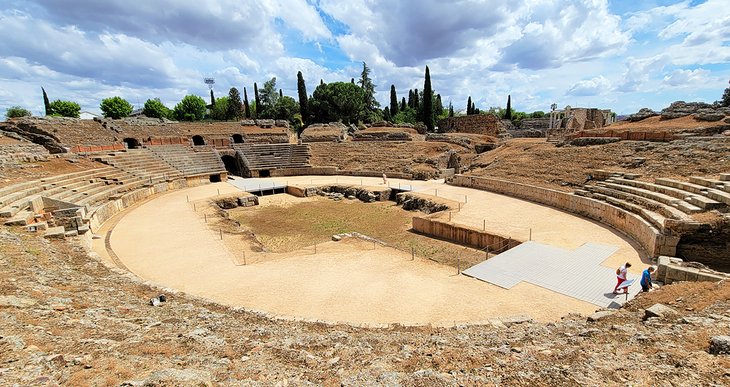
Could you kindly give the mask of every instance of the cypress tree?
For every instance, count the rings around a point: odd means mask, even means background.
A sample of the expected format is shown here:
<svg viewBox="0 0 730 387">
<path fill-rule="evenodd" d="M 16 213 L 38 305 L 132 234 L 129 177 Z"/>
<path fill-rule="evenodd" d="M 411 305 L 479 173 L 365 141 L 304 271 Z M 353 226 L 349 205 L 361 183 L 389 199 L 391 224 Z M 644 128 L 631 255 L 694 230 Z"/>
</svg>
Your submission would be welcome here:
<svg viewBox="0 0 730 387">
<path fill-rule="evenodd" d="M 408 107 L 412 108 L 414 107 L 413 98 L 413 90 L 411 89 L 409 89 L 409 93 L 407 105 L 408 105 Z"/>
<path fill-rule="evenodd" d="M 386 106 L 383 111 L 383 116 L 385 121 L 392 122 L 392 119 L 389 107 Z"/>
<path fill-rule="evenodd" d="M 449 106 L 449 117 L 454 117 L 454 112 L 453 105 L 450 101 Z"/>
<path fill-rule="evenodd" d="M 467 105 L 467 109 L 466 113 L 467 115 L 471 115 L 472 113 L 472 103 L 471 96 L 468 97 Z"/>
<path fill-rule="evenodd" d="M 302 74 L 300 70 L 297 74 L 297 82 L 298 96 L 300 108 L 300 113 L 304 124 L 309 123 L 309 116 L 308 99 L 305 82 Z"/>
<path fill-rule="evenodd" d="M 247 92 L 246 88 L 244 86 L 244 113 L 246 118 L 251 118 L 251 114 Z"/>
<path fill-rule="evenodd" d="M 406 109 L 407 105 L 405 97 L 402 97 L 399 109 L 400 111 L 404 111 Z"/>
<path fill-rule="evenodd" d="M 351 78 L 351 83 L 354 84 L 355 83 L 354 78 L 355 77 Z"/>
<path fill-rule="evenodd" d="M 730 107 L 730 87 L 729 87 L 725 89 L 722 97 L 720 101 L 720 105 L 723 106 Z"/>
<path fill-rule="evenodd" d="M 393 117 L 394 116 L 398 113 L 398 101 L 395 86 L 391 84 L 390 99 L 390 113 Z"/>
<path fill-rule="evenodd" d="M 429 67 L 426 65 L 424 86 L 423 105 L 423 119 L 426 126 L 428 132 L 432 132 L 434 130 L 433 107 L 433 93 L 431 84 Z"/>
<path fill-rule="evenodd" d="M 320 85 L 324 85 L 323 79 L 320 80 Z"/>
<path fill-rule="evenodd" d="M 50 104 L 50 102 L 46 92 L 42 86 L 43 101 L 44 100 L 45 115 L 47 116 L 52 114 Z"/>
<path fill-rule="evenodd" d="M 508 95 L 508 98 L 506 110 L 504 117 L 504 119 L 508 119 L 510 120 L 512 119 L 511 104 L 511 95 Z"/>
<path fill-rule="evenodd" d="M 279 91 L 279 98 L 283 98 L 283 92 L 281 88 Z"/>
<path fill-rule="evenodd" d="M 241 118 L 243 114 L 242 109 L 242 105 L 239 91 L 234 87 L 229 90 L 228 99 L 228 103 L 226 108 L 226 112 L 225 116 L 226 120 L 237 120 Z"/>
<path fill-rule="evenodd" d="M 258 90 L 257 85 L 257 83 L 254 83 L 255 103 L 256 104 L 255 109 L 255 118 L 258 118 L 261 110 L 260 99 Z"/>
</svg>

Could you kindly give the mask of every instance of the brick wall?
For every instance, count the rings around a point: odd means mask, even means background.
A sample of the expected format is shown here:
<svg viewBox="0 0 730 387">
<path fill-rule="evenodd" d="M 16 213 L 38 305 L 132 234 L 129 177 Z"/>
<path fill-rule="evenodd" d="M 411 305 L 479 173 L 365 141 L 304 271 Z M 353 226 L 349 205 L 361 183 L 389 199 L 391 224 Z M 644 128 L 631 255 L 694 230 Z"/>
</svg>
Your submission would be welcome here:
<svg viewBox="0 0 730 387">
<path fill-rule="evenodd" d="M 438 125 L 441 132 L 455 132 L 468 133 L 483 134 L 495 137 L 500 133 L 506 130 L 504 125 L 497 116 L 490 114 L 479 114 L 475 115 L 471 115 L 454 117 L 450 117 L 443 120 L 439 121 Z"/>
</svg>

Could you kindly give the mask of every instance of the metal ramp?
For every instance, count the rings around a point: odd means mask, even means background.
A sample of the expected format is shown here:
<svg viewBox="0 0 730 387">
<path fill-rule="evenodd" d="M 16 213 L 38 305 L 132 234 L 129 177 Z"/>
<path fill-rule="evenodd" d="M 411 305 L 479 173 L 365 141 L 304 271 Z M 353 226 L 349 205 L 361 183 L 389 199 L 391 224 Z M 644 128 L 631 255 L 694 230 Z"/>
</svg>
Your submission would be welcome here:
<svg viewBox="0 0 730 387">
<path fill-rule="evenodd" d="M 587 243 L 572 251 L 533 241 L 529 241 L 463 271 L 465 275 L 508 289 L 523 281 L 584 301 L 603 307 L 618 307 L 625 298 L 625 295 L 614 295 L 612 291 L 615 284 L 615 269 L 604 267 L 599 264 L 619 249 L 614 246 Z M 630 295 L 634 295 L 641 290 L 636 282 L 629 289 Z"/>
</svg>

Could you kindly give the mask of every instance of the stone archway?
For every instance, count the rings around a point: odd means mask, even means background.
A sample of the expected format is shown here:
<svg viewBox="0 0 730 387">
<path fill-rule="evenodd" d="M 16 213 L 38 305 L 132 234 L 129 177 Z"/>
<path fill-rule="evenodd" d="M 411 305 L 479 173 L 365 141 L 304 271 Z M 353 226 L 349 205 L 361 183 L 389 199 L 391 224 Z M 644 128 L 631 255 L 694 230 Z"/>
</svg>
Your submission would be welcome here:
<svg viewBox="0 0 730 387">
<path fill-rule="evenodd" d="M 137 139 L 133 138 L 126 138 L 122 140 L 124 144 L 127 149 L 136 149 L 141 147 L 140 143 Z"/>
<path fill-rule="evenodd" d="M 244 140 L 242 135 L 240 134 L 233 134 L 232 137 L 233 143 L 244 143 Z"/>
<path fill-rule="evenodd" d="M 226 169 L 229 173 L 231 175 L 242 176 L 241 173 L 238 163 L 235 157 L 234 156 L 226 155 L 222 155 L 221 158 L 224 164 Z"/>
<path fill-rule="evenodd" d="M 203 137 L 199 135 L 196 135 L 192 137 L 193 145 L 197 146 L 204 145 L 205 145 L 205 141 Z"/>
</svg>

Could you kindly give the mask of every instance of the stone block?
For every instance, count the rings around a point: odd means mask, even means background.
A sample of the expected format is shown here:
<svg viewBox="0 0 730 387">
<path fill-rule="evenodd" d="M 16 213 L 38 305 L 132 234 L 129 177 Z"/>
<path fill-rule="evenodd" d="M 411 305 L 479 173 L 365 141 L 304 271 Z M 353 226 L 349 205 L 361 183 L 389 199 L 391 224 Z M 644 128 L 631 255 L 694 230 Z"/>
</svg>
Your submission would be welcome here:
<svg viewBox="0 0 730 387">
<path fill-rule="evenodd" d="M 616 312 L 612 310 L 602 310 L 604 311 L 599 311 L 592 314 L 587 317 L 587 321 L 591 322 L 595 322 L 610 316 L 614 314 Z"/>
<path fill-rule="evenodd" d="M 710 345 L 708 351 L 709 353 L 714 355 L 725 354 L 730 354 L 730 336 L 713 336 L 710 341 Z"/>
<path fill-rule="evenodd" d="M 679 313 L 676 310 L 670 307 L 663 304 L 654 304 L 654 305 L 646 309 L 644 319 L 652 318 L 653 317 L 664 318 L 676 315 Z"/>
<path fill-rule="evenodd" d="M 52 227 L 47 230 L 44 235 L 45 238 L 52 239 L 64 239 L 65 237 L 65 228 L 62 226 L 58 226 L 56 227 Z"/>
</svg>

